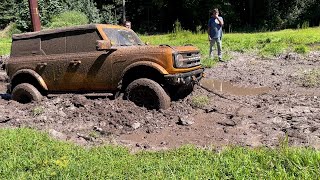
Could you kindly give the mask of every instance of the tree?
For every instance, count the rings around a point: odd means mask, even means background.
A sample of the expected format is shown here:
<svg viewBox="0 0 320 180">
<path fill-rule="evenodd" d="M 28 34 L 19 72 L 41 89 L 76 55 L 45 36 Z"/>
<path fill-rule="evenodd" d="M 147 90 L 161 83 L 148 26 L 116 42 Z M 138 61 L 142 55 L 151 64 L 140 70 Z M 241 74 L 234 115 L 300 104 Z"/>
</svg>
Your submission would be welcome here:
<svg viewBox="0 0 320 180">
<path fill-rule="evenodd" d="M 50 26 L 51 19 L 55 16 L 64 12 L 69 11 L 76 11 L 84 13 L 88 18 L 90 23 L 100 23 L 100 18 L 99 11 L 96 7 L 96 4 L 91 0 L 38 0 L 39 6 L 40 18 L 42 26 Z M 25 31 L 29 31 L 31 28 L 31 22 L 28 3 L 28 0 L 20 1 L 16 0 L 17 6 L 17 10 L 16 14 L 17 20 L 17 25 L 20 30 Z"/>
<path fill-rule="evenodd" d="M 123 13 L 122 10 L 122 0 L 106 0 L 104 1 L 97 1 L 97 6 L 100 10 L 101 20 L 102 23 L 115 24 L 119 24 L 119 23 L 122 18 Z"/>
<path fill-rule="evenodd" d="M 14 21 L 15 19 L 15 15 L 16 5 L 14 1 L 10 0 L 4 0 L 0 5 L 0 29 L 5 28 L 9 23 Z"/>
</svg>

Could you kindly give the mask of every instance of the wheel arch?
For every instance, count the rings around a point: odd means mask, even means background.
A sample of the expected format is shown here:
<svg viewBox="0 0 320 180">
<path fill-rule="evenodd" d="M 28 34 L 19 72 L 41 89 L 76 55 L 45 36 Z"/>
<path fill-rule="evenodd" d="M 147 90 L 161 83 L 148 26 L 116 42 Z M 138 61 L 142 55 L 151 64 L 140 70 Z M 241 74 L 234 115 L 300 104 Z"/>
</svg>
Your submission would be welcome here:
<svg viewBox="0 0 320 180">
<path fill-rule="evenodd" d="M 125 68 L 122 75 L 122 82 L 121 86 L 123 90 L 127 87 L 129 83 L 139 78 L 147 78 L 155 81 L 159 83 L 159 84 L 163 84 L 164 82 L 164 75 L 169 74 L 162 66 L 156 63 L 147 61 L 141 61 L 132 64 Z"/>
<path fill-rule="evenodd" d="M 18 71 L 12 76 L 11 80 L 11 90 L 16 86 L 19 84 L 24 83 L 28 83 L 32 85 L 38 89 L 42 94 L 44 91 L 48 91 L 48 88 L 45 82 L 41 76 L 33 70 L 29 69 L 22 69 Z"/>
</svg>

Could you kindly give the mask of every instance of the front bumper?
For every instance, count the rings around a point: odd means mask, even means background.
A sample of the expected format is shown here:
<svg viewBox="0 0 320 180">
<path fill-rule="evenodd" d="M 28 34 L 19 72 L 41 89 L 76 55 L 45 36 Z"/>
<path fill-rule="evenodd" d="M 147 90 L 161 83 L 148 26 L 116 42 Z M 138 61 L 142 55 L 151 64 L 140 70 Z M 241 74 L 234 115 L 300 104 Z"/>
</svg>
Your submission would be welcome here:
<svg viewBox="0 0 320 180">
<path fill-rule="evenodd" d="M 172 85 L 180 85 L 193 83 L 197 83 L 203 76 L 204 67 L 196 70 L 184 73 L 173 74 L 165 75 L 164 77 L 166 81 L 167 82 Z"/>
</svg>

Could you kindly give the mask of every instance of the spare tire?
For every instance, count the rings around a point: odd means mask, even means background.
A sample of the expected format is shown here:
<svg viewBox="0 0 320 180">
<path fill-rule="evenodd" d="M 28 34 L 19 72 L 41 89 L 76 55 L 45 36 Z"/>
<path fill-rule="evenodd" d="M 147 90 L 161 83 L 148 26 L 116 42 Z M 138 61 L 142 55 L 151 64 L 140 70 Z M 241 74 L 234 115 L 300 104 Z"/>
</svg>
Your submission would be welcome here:
<svg viewBox="0 0 320 180">
<path fill-rule="evenodd" d="M 19 84 L 15 87 L 14 88 L 12 92 L 12 99 L 21 103 L 29 103 L 33 101 L 40 101 L 42 98 L 42 94 L 32 85 L 28 83 L 21 83 L 23 84 Z"/>
<path fill-rule="evenodd" d="M 164 89 L 156 82 L 150 79 L 145 78 L 141 78 L 136 80 L 135 80 L 128 85 L 125 91 L 124 98 L 129 100 L 135 103 L 136 105 L 145 107 L 148 109 L 166 109 L 170 107 L 171 98 L 170 100 L 170 98 Z"/>
</svg>

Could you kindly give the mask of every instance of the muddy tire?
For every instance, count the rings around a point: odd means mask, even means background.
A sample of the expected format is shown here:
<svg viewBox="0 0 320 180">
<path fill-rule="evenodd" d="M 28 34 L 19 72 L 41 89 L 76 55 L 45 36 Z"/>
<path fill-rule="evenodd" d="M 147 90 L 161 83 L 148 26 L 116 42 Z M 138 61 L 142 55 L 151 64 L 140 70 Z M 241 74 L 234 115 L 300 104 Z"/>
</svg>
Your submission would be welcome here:
<svg viewBox="0 0 320 180">
<path fill-rule="evenodd" d="M 19 84 L 13 89 L 12 94 L 12 99 L 21 103 L 29 103 L 33 101 L 39 101 L 42 99 L 42 95 L 33 85 L 26 83 L 21 83 L 23 84 Z"/>
<path fill-rule="evenodd" d="M 134 81 L 129 84 L 125 91 L 124 98 L 128 100 L 133 101 L 136 105 L 145 107 L 148 109 L 166 109 L 170 107 L 171 100 L 170 98 L 164 89 L 156 82 L 152 80 L 144 78 L 142 78 Z"/>
</svg>

